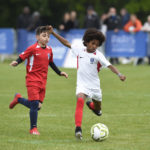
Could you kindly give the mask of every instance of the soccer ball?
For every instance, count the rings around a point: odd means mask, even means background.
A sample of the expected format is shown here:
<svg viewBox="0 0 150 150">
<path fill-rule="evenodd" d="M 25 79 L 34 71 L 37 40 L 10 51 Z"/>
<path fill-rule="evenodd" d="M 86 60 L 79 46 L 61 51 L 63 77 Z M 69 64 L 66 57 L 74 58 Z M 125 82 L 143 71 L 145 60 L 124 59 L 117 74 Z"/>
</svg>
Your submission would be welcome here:
<svg viewBox="0 0 150 150">
<path fill-rule="evenodd" d="M 91 127 L 91 136 L 93 140 L 97 141 L 101 141 L 107 139 L 109 134 L 109 131 L 107 126 L 101 123 L 98 123 L 94 125 Z"/>
</svg>

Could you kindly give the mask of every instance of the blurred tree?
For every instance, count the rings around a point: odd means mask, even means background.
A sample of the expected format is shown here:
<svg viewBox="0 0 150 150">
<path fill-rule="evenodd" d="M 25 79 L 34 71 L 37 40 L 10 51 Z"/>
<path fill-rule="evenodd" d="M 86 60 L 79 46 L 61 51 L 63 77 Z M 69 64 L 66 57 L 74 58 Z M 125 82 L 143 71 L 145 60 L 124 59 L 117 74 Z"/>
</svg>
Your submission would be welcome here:
<svg viewBox="0 0 150 150">
<path fill-rule="evenodd" d="M 88 5 L 93 5 L 95 9 L 99 16 L 103 13 L 108 11 L 109 7 L 113 6 L 117 8 L 119 14 L 120 9 L 123 7 L 127 8 L 130 13 L 136 13 L 139 18 L 143 21 L 145 21 L 148 14 L 150 14 L 150 10 L 149 8 L 150 4 L 150 0 L 128 0 L 124 1 L 116 0 L 69 0 L 0 0 L 0 11 L 1 13 L 0 18 L 1 24 L 0 22 L 0 27 L 16 27 L 16 20 L 19 15 L 22 11 L 23 7 L 27 5 L 31 8 L 31 12 L 35 11 L 39 11 L 41 14 L 42 19 L 44 20 L 44 24 L 51 24 L 57 27 L 60 23 L 62 19 L 63 15 L 66 11 L 76 10 L 78 14 L 79 21 L 81 22 L 81 26 L 82 28 L 82 23 L 85 15 L 86 13 L 86 9 Z"/>
</svg>

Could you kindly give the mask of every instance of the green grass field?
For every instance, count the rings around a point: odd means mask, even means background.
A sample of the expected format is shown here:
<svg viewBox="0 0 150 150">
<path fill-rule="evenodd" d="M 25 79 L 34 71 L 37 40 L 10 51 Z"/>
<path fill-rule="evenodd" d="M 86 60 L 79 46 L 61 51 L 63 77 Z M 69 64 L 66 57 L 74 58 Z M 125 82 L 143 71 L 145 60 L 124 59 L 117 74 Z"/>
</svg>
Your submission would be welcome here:
<svg viewBox="0 0 150 150">
<path fill-rule="evenodd" d="M 39 112 L 38 124 L 38 128 L 41 134 L 40 136 L 29 135 L 29 110 L 23 106 L 19 104 L 12 110 L 8 110 L 9 103 L 13 98 L 15 93 L 17 92 L 21 93 L 23 97 L 27 97 L 25 82 L 25 66 L 21 65 L 14 68 L 5 63 L 6 64 L 0 64 L 0 149 L 3 150 L 150 150 L 150 66 L 139 66 L 135 67 L 130 65 L 121 66 L 117 66 L 119 70 L 127 76 L 126 82 L 121 82 L 117 76 L 105 69 L 100 72 L 101 82 L 101 87 L 103 91 L 103 100 L 102 105 L 103 115 L 100 117 L 95 116 L 85 105 L 84 110 L 82 126 L 83 134 L 83 140 L 81 141 L 76 140 L 74 134 L 74 115 L 76 103 L 75 91 L 76 83 L 76 69 L 60 69 L 69 73 L 69 78 L 67 79 L 57 76 L 50 68 L 49 70 L 46 97 L 42 108 Z M 103 123 L 108 126 L 110 133 L 109 138 L 102 142 L 96 142 L 91 139 L 90 134 L 90 129 L 92 125 L 99 122 Z"/>
</svg>

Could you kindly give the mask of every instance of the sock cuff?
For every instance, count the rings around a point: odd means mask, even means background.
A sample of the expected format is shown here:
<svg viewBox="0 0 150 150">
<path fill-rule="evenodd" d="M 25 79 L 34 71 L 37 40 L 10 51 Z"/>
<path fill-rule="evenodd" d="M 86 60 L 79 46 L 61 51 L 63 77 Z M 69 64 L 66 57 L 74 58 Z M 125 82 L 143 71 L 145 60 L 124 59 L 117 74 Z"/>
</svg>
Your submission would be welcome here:
<svg viewBox="0 0 150 150">
<path fill-rule="evenodd" d="M 83 101 L 84 103 L 84 99 L 81 97 L 77 98 L 78 101 Z"/>
<path fill-rule="evenodd" d="M 77 99 L 77 103 L 81 105 L 84 105 L 84 99 L 80 97 Z"/>
</svg>

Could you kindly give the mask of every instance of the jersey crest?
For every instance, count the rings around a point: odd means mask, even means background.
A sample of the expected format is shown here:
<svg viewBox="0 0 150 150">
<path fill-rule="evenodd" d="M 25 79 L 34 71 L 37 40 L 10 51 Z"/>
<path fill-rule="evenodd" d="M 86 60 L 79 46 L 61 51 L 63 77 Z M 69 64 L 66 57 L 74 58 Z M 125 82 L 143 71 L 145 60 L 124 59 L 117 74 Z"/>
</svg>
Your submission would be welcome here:
<svg viewBox="0 0 150 150">
<path fill-rule="evenodd" d="M 94 62 L 94 58 L 90 58 L 90 63 L 93 64 Z"/>
</svg>

